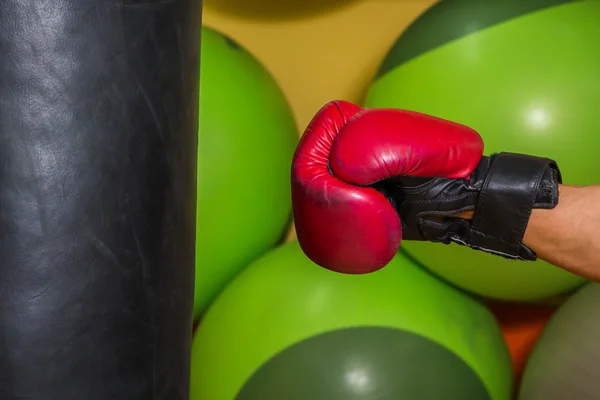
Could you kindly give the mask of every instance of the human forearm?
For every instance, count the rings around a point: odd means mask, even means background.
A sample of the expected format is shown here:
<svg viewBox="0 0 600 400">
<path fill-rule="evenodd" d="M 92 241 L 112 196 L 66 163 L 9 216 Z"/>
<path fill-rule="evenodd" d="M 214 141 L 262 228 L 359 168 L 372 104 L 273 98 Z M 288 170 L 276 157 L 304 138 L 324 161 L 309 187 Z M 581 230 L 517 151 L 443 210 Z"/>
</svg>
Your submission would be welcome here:
<svg viewBox="0 0 600 400">
<path fill-rule="evenodd" d="M 600 281 L 600 237 L 598 233 L 600 226 L 600 185 L 582 187 L 559 185 L 559 204 L 553 209 L 534 209 L 532 213 L 522 242 L 536 252 L 539 258 L 575 274 L 596 281 Z M 466 213 L 460 216 L 470 219 L 472 213 Z"/>
<path fill-rule="evenodd" d="M 562 185 L 559 189 L 559 203 L 554 209 L 550 210 L 537 209 L 533 211 L 523 241 L 537 253 L 538 257 L 573 273 L 595 281 L 600 281 L 600 239 L 598 232 L 600 225 L 600 185 L 585 187 L 578 187 Z"/>
</svg>

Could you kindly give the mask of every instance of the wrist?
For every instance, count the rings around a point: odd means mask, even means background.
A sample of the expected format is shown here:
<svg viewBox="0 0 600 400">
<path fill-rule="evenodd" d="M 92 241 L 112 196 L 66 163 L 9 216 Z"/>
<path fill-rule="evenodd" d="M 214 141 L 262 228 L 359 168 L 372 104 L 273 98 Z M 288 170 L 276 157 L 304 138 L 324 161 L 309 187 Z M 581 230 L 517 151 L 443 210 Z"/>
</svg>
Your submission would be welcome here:
<svg viewBox="0 0 600 400">
<path fill-rule="evenodd" d="M 457 218 L 461 218 L 466 220 L 470 220 L 472 219 L 474 214 L 474 210 L 469 210 L 471 211 L 468 211 L 453 215 L 453 217 Z"/>
</svg>

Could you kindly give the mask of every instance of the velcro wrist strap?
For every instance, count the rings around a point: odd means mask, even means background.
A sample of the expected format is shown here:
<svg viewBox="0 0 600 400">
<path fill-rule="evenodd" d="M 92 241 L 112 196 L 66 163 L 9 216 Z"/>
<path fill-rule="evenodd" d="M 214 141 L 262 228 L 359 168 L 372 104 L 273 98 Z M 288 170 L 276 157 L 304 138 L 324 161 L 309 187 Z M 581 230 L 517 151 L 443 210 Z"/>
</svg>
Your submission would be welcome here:
<svg viewBox="0 0 600 400">
<path fill-rule="evenodd" d="M 506 257 L 523 260 L 534 260 L 538 257 L 534 252 L 522 243 L 523 238 L 533 208 L 538 202 L 539 196 L 549 199 L 554 204 L 545 204 L 546 208 L 554 207 L 558 201 L 557 196 L 547 196 L 548 187 L 553 187 L 557 191 L 558 182 L 556 178 L 558 174 L 556 164 L 550 159 L 519 154 L 509 153 L 500 153 L 490 157 L 490 165 L 486 178 L 483 183 L 476 205 L 470 233 L 468 240 L 470 246 Z M 540 191 L 540 187 L 544 187 L 544 196 Z"/>
</svg>

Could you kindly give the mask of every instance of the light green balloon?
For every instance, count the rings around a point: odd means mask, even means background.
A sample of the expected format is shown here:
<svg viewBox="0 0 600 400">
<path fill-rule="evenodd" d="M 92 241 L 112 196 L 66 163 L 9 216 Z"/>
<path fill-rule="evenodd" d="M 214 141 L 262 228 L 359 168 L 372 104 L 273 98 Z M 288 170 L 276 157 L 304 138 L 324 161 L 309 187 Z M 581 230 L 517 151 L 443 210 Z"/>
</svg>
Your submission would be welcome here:
<svg viewBox="0 0 600 400">
<path fill-rule="evenodd" d="M 502 333 L 493 315 L 485 306 L 462 292 L 442 282 L 402 255 L 397 255 L 388 266 L 374 273 L 363 275 L 346 275 L 330 271 L 317 266 L 305 256 L 296 241 L 281 246 L 261 257 L 244 270 L 219 296 L 204 317 L 197 331 L 193 345 L 191 399 L 232 400 L 244 384 L 259 367 L 278 353 L 296 343 L 319 334 L 348 327 L 367 326 L 398 328 L 427 338 L 455 353 L 471 367 L 487 388 L 493 400 L 509 400 L 512 389 L 512 370 L 510 358 Z M 436 377 L 431 377 L 433 385 Z"/>
<path fill-rule="evenodd" d="M 222 34 L 205 26 L 202 31 L 199 134 L 197 230 L 195 296 L 195 317 L 199 316 L 222 289 L 241 269 L 277 243 L 289 225 L 291 217 L 290 173 L 291 160 L 298 140 L 297 126 L 290 107 L 278 85 L 266 69 L 250 53 Z"/>
<path fill-rule="evenodd" d="M 600 102 L 600 47 L 597 43 L 600 32 L 600 1 L 576 1 L 539 10 L 474 32 L 421 54 L 395 67 L 375 81 L 370 89 L 366 102 L 367 107 L 388 107 L 410 109 L 458 122 L 474 128 L 484 138 L 486 154 L 503 151 L 531 154 L 555 159 L 561 169 L 565 183 L 577 185 L 600 184 L 597 159 L 600 146 L 600 114 L 597 109 Z M 456 245 L 444 245 L 420 242 L 403 242 L 402 249 L 449 282 L 475 293 L 493 298 L 520 301 L 535 301 L 573 290 L 584 283 L 583 279 L 542 261 L 530 262 L 513 261 Z M 460 12 L 468 14 L 468 2 L 448 0 L 442 3 L 447 8 L 454 4 L 463 7 Z M 422 37 L 441 28 L 437 26 L 422 26 Z M 477 19 L 472 19 L 471 26 L 478 27 Z M 412 38 L 420 36 L 413 30 Z M 526 3 L 514 2 L 517 7 Z M 394 64 L 389 59 L 385 65 Z"/>
</svg>

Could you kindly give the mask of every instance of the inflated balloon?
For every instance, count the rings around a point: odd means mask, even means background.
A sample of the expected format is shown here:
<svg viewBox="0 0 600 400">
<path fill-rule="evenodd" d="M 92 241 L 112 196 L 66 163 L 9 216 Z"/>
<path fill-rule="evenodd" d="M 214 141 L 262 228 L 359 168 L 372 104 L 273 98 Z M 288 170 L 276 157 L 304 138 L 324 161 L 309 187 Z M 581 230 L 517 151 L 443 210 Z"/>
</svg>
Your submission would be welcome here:
<svg viewBox="0 0 600 400">
<path fill-rule="evenodd" d="M 578 399 L 576 400 L 595 400 L 600 398 L 600 370 L 597 363 L 600 358 L 600 321 L 597 317 L 600 306 L 600 284 L 590 283 L 573 295 L 554 315 L 545 328 L 532 352 L 524 372 L 518 400 Z"/>
<path fill-rule="evenodd" d="M 195 306 L 196 318 L 200 314 L 227 283 L 245 266 L 277 243 L 290 223 L 291 209 L 289 168 L 298 138 L 297 127 L 290 107 L 278 85 L 270 74 L 256 58 L 230 38 L 205 26 L 202 33 L 202 50 L 200 92 L 198 187 Z"/>
<path fill-rule="evenodd" d="M 600 183 L 597 167 L 597 150 L 600 146 L 600 113 L 596 110 L 600 100 L 600 46 L 596 43 L 600 33 L 600 2 L 594 0 L 584 1 L 551 0 L 487 2 L 478 0 L 444 0 L 431 7 L 402 34 L 388 54 L 367 96 L 366 105 L 370 107 L 390 107 L 410 109 L 458 122 L 474 128 L 485 139 L 485 153 L 508 151 L 548 157 L 557 160 L 567 184 L 584 185 Z M 472 292 L 493 298 L 520 301 L 535 301 L 574 289 L 584 283 L 583 279 L 542 261 L 524 262 L 513 261 L 453 244 L 446 246 L 434 243 L 405 241 L 401 248 L 448 281 Z"/>
<path fill-rule="evenodd" d="M 319 267 L 306 257 L 296 242 L 290 242 L 266 254 L 240 273 L 218 297 L 206 314 L 196 334 L 193 347 L 191 400 L 399 400 L 480 399 L 509 400 L 512 392 L 511 360 L 499 326 L 494 317 L 484 305 L 439 280 L 402 255 L 398 255 L 385 269 L 365 275 L 339 274 Z"/>
</svg>

